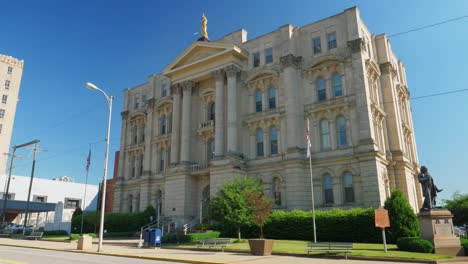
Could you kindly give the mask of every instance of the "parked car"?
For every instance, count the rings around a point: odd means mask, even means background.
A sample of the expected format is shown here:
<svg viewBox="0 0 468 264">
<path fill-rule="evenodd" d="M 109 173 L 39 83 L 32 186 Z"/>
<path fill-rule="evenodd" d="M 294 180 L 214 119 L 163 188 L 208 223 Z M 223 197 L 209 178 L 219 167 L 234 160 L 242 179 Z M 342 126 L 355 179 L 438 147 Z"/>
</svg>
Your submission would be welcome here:
<svg viewBox="0 0 468 264">
<path fill-rule="evenodd" d="M 465 231 L 464 227 L 459 226 L 455 226 L 454 228 L 454 232 L 456 236 L 462 237 L 466 235 L 466 229 Z"/>
<path fill-rule="evenodd" d="M 23 231 L 23 225 L 15 224 L 8 226 L 4 231 L 5 233 L 9 233 L 13 234 L 22 233 Z M 26 232 L 32 232 L 34 228 L 32 225 L 28 225 L 27 227 L 26 225 Z"/>
</svg>

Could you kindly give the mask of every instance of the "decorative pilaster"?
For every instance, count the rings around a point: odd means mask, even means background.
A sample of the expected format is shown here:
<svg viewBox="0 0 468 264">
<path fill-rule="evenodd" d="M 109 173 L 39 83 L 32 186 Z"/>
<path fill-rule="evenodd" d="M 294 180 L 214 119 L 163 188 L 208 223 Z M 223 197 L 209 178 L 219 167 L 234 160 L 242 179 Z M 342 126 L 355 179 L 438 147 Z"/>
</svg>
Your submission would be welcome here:
<svg viewBox="0 0 468 264">
<path fill-rule="evenodd" d="M 231 65 L 226 68 L 227 78 L 227 86 L 228 98 L 227 102 L 228 106 L 227 121 L 227 153 L 234 154 L 238 152 L 238 139 L 237 130 L 238 130 L 237 126 L 238 122 L 237 97 L 237 76 L 240 69 L 233 65 Z"/>
<path fill-rule="evenodd" d="M 122 119 L 122 135 L 121 139 L 119 155 L 118 166 L 118 171 L 119 173 L 117 177 L 124 180 L 125 176 L 124 165 L 126 153 L 125 154 L 126 141 L 128 137 L 129 132 L 127 127 L 128 111 L 124 111 L 121 113 Z"/>
<path fill-rule="evenodd" d="M 180 110 L 181 98 L 181 87 L 178 85 L 174 85 L 172 88 L 173 99 L 172 122 L 171 146 L 171 164 L 175 164 L 179 163 L 180 133 L 180 126 L 181 114 Z"/>
<path fill-rule="evenodd" d="M 223 70 L 218 70 L 213 73 L 216 81 L 216 86 L 215 109 L 215 156 L 224 156 L 224 74 L 225 74 Z"/>
<path fill-rule="evenodd" d="M 300 96 L 297 71 L 300 67 L 302 57 L 296 57 L 290 54 L 280 58 L 280 63 L 283 69 L 284 87 L 285 94 L 286 122 L 287 141 L 286 144 L 287 149 L 296 149 L 301 146 L 301 140 L 305 142 L 303 135 L 298 132 L 303 130 L 300 120 L 304 120 L 303 113 L 303 107 L 300 101 L 299 94 Z"/>
<path fill-rule="evenodd" d="M 182 126 L 181 147 L 181 163 L 190 163 L 190 140 L 191 118 L 191 111 L 192 89 L 193 84 L 192 81 L 187 81 L 182 84 L 183 95 L 182 102 L 182 123 L 181 128 Z"/>
</svg>

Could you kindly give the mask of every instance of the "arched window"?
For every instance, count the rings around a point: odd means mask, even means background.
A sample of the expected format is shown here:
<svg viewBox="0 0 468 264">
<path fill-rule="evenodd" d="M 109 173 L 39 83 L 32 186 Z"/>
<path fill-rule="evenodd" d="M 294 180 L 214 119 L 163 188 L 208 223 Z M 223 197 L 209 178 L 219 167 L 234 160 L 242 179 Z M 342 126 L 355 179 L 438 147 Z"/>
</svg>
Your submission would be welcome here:
<svg viewBox="0 0 468 264">
<path fill-rule="evenodd" d="M 215 104 L 213 101 L 209 106 L 209 111 L 208 116 L 209 120 L 213 120 L 214 122 L 215 118 Z"/>
<path fill-rule="evenodd" d="M 213 159 L 214 158 L 215 148 L 215 141 L 212 139 L 211 138 L 208 142 L 208 146 L 207 144 L 208 150 L 208 161 Z"/>
<path fill-rule="evenodd" d="M 264 156 L 263 143 L 264 145 L 263 138 L 263 130 L 259 129 L 260 130 L 257 130 L 256 140 L 257 144 L 257 156 L 260 157 Z"/>
<path fill-rule="evenodd" d="M 341 116 L 336 119 L 336 130 L 338 146 L 345 146 L 347 145 L 346 130 L 346 121 L 344 117 Z"/>
<path fill-rule="evenodd" d="M 326 97 L 326 93 L 325 80 L 322 78 L 321 78 L 316 81 L 317 91 L 318 101 L 323 101 L 327 99 Z"/>
<path fill-rule="evenodd" d="M 162 135 L 166 134 L 167 130 L 167 120 L 166 115 L 162 115 L 161 120 L 160 118 L 161 132 Z"/>
<path fill-rule="evenodd" d="M 268 90 L 269 105 L 269 109 L 272 109 L 276 108 L 276 91 L 274 87 L 273 87 Z"/>
<path fill-rule="evenodd" d="M 330 134 L 328 120 L 324 119 L 320 121 L 321 142 L 321 148 L 322 150 L 326 150 L 331 148 L 330 139 Z"/>
<path fill-rule="evenodd" d="M 353 177 L 351 173 L 347 172 L 346 172 L 343 177 L 345 202 L 348 203 L 356 202 L 355 201 L 354 190 Z"/>
<path fill-rule="evenodd" d="M 333 184 L 332 177 L 328 174 L 324 176 L 324 188 L 325 204 L 332 204 L 334 203 L 333 188 Z"/>
<path fill-rule="evenodd" d="M 258 90 L 255 95 L 256 101 L 256 112 L 262 112 L 262 92 L 259 90 Z"/>
<path fill-rule="evenodd" d="M 271 127 L 269 132 L 270 136 L 270 151 L 272 155 L 277 154 L 278 154 L 278 137 L 277 128 L 275 127 Z"/>
<path fill-rule="evenodd" d="M 335 97 L 341 96 L 343 95 L 342 84 L 342 80 L 340 75 L 338 74 L 334 74 L 332 77 L 332 84 L 334 92 Z"/>
<path fill-rule="evenodd" d="M 281 206 L 281 182 L 279 178 L 277 177 L 276 176 L 273 180 L 273 194 L 274 202 L 276 206 Z"/>
</svg>

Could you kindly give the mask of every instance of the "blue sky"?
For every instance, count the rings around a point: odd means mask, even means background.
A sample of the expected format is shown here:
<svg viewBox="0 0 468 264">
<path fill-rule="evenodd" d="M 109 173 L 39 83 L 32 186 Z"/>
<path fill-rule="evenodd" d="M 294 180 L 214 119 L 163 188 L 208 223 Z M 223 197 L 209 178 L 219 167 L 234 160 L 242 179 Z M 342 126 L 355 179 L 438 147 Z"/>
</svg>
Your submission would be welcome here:
<svg viewBox="0 0 468 264">
<path fill-rule="evenodd" d="M 96 183 L 102 179 L 107 121 L 107 111 L 105 99 L 101 94 L 85 89 L 84 82 L 92 82 L 115 97 L 111 137 L 111 153 L 119 149 L 123 90 L 145 82 L 150 74 L 158 73 L 174 59 L 198 37 L 193 34 L 199 30 L 200 17 L 203 11 L 209 19 L 208 32 L 211 39 L 217 39 L 239 28 L 247 29 L 249 39 L 268 33 L 285 24 L 301 26 L 338 13 L 351 6 L 359 6 L 362 17 L 373 34 L 385 33 L 389 35 L 468 14 L 468 1 L 297 1 L 187 1 L 177 0 L 165 3 L 149 0 L 120 1 L 24 0 L 20 1 L 3 1 L 0 20 L 3 30 L 0 53 L 26 60 L 25 64 L 12 144 L 20 144 L 37 138 L 41 140 L 40 147 L 48 151 L 39 153 L 35 172 L 36 177 L 51 178 L 66 175 L 79 182 L 84 182 L 86 159 L 90 145 L 93 153 L 89 182 Z M 467 92 L 411 100 L 411 104 L 420 163 L 428 166 L 439 187 L 444 189 L 440 196 L 448 199 L 456 191 L 467 193 L 468 176 L 463 165 L 466 161 L 468 127 L 464 113 L 468 113 Z M 411 96 L 416 97 L 467 88 L 468 78 L 466 63 L 468 59 L 468 17 L 461 20 L 391 38 L 393 51 L 405 63 Z M 23 159 L 17 159 L 13 174 L 30 176 L 32 156 L 31 150 L 22 150 Z M 113 153 L 110 157 L 110 176 L 113 169 Z"/>
</svg>

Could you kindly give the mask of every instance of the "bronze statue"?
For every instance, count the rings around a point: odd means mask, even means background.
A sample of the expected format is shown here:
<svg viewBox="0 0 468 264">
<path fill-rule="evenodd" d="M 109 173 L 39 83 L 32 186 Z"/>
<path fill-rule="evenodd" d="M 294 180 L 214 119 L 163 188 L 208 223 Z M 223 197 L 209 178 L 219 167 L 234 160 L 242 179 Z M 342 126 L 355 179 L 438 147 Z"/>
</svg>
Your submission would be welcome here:
<svg viewBox="0 0 468 264">
<path fill-rule="evenodd" d="M 203 13 L 201 23 L 201 34 L 203 38 L 208 39 L 207 26 L 208 21 L 205 15 Z"/>
<path fill-rule="evenodd" d="M 436 199 L 437 193 L 442 191 L 442 189 L 438 189 L 438 187 L 436 186 L 432 177 L 428 172 L 428 170 L 425 166 L 421 166 L 420 173 L 418 177 L 418 179 L 421 185 L 423 193 L 424 199 L 423 208 L 420 210 L 430 210 L 435 207 L 436 203 Z"/>
</svg>

